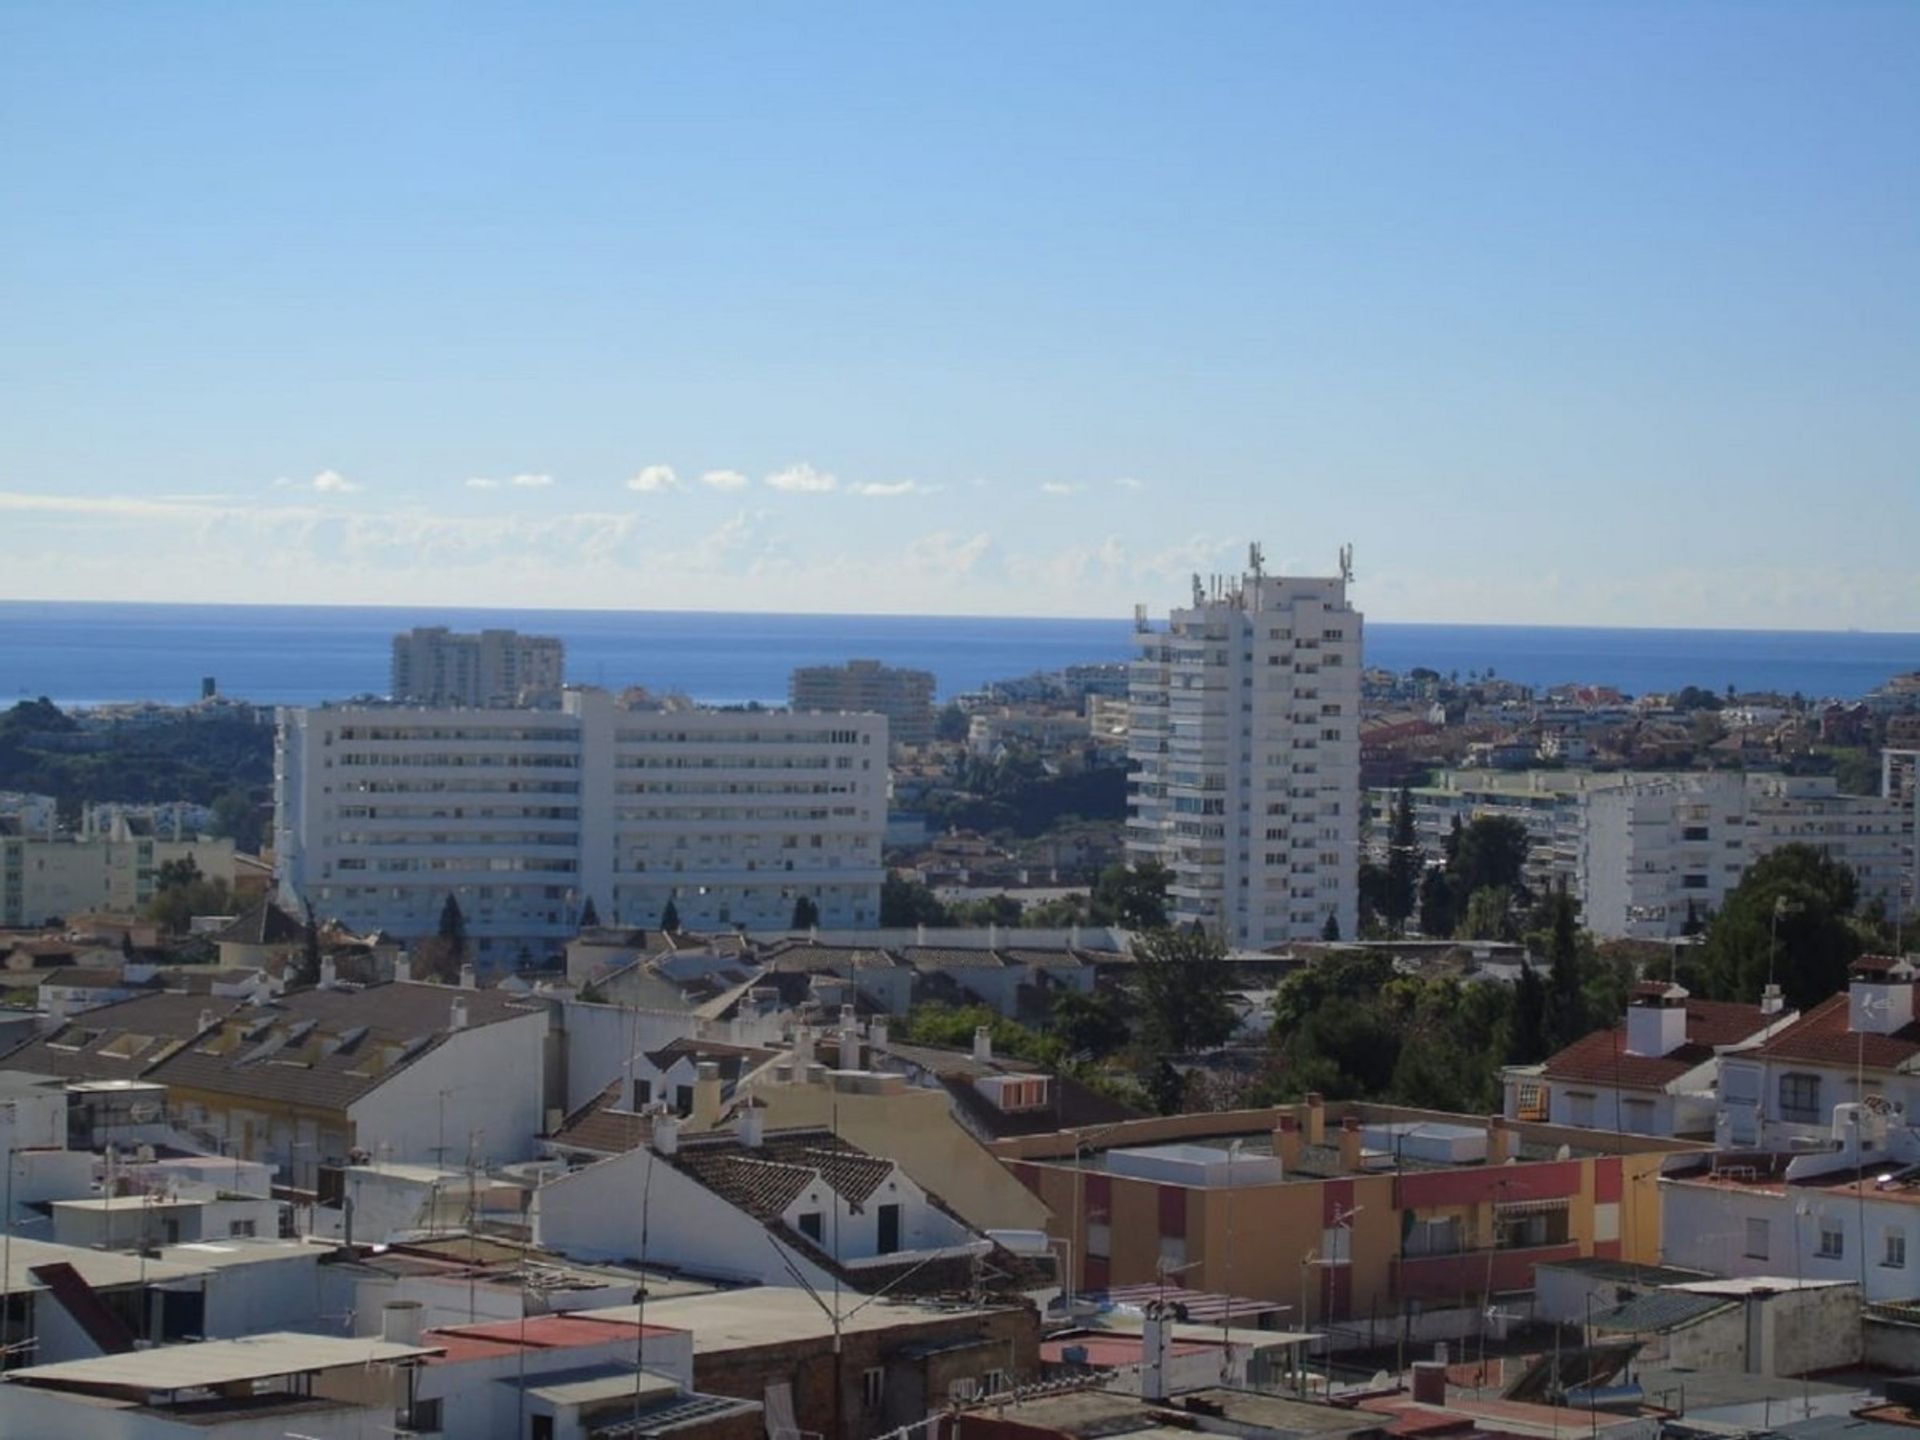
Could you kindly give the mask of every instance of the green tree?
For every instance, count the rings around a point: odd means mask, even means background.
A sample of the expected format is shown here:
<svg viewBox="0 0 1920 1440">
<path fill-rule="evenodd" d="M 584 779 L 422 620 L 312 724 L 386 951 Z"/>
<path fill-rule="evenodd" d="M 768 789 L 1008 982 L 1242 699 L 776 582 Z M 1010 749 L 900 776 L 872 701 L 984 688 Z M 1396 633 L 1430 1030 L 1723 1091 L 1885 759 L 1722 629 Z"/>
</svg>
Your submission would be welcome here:
<svg viewBox="0 0 1920 1440">
<path fill-rule="evenodd" d="M 1524 868 L 1531 849 L 1531 840 L 1524 823 L 1510 816 L 1478 816 L 1462 830 L 1448 867 L 1456 894 L 1470 896 L 1483 889 L 1505 889 L 1523 897 L 1527 892 L 1524 882 Z"/>
<path fill-rule="evenodd" d="M 1384 891 L 1381 902 L 1381 913 L 1395 933 L 1400 933 L 1414 913 L 1417 904 L 1419 880 L 1424 858 L 1417 843 L 1410 787 L 1403 785 L 1400 790 L 1391 825 Z"/>
<path fill-rule="evenodd" d="M 578 920 L 579 928 L 583 930 L 596 928 L 601 924 L 596 905 L 592 897 L 588 896 L 583 904 Z"/>
<path fill-rule="evenodd" d="M 221 792 L 212 802 L 210 830 L 215 836 L 231 839 L 237 851 L 252 853 L 259 851 L 264 835 L 264 824 L 260 809 L 251 791 L 239 788 L 231 788 Z"/>
<path fill-rule="evenodd" d="M 1510 1064 L 1530 1064 L 1545 1059 L 1553 1049 L 1548 1037 L 1546 1012 L 1547 1000 L 1546 987 L 1530 963 L 1524 959 L 1514 988 L 1512 1021 L 1507 1057 Z"/>
<path fill-rule="evenodd" d="M 1231 977 L 1224 946 L 1214 937 L 1171 929 L 1160 929 L 1135 937 L 1132 980 L 1141 1019 L 1142 1039 L 1150 1049 L 1162 1054 L 1184 1054 L 1217 1046 L 1231 1037 L 1238 1022 L 1231 996 Z"/>
<path fill-rule="evenodd" d="M 882 928 L 910 928 L 922 924 L 934 927 L 949 926 L 952 922 L 947 908 L 924 883 L 889 872 L 882 882 L 880 902 L 880 924 Z"/>
<path fill-rule="evenodd" d="M 665 933 L 672 934 L 679 932 L 681 928 L 681 920 L 675 899 L 670 895 L 666 903 L 661 916 L 659 928 Z"/>
<path fill-rule="evenodd" d="M 1456 927 L 1456 934 L 1460 939 L 1510 941 L 1514 935 L 1511 892 L 1503 887 L 1484 887 L 1470 893 L 1464 913 Z"/>
<path fill-rule="evenodd" d="M 1330 910 L 1322 927 L 1320 937 L 1323 942 L 1338 942 L 1341 938 L 1340 930 L 1337 913 Z"/>
<path fill-rule="evenodd" d="M 1804 1009 L 1846 985 L 1849 964 L 1861 953 L 1862 939 L 1849 920 L 1858 899 L 1857 881 L 1849 868 L 1805 844 L 1789 844 L 1755 861 L 1709 923 L 1700 954 L 1699 971 L 1715 998 L 1757 1001 L 1772 969 L 1790 1006 Z"/>
<path fill-rule="evenodd" d="M 958 742 L 966 739 L 969 728 L 969 715 L 958 704 L 949 703 L 938 712 L 935 718 L 934 731 L 936 739 L 946 742 Z"/>
<path fill-rule="evenodd" d="M 1167 925 L 1167 890 L 1172 878 L 1171 872 L 1158 861 L 1148 860 L 1133 866 L 1117 863 L 1104 869 L 1097 880 L 1091 899 L 1090 913 L 1094 923 L 1118 925 L 1131 930 L 1153 930 Z"/>
<path fill-rule="evenodd" d="M 1591 1027 L 1586 1009 L 1576 904 L 1562 885 L 1549 898 L 1550 923 L 1547 947 L 1548 973 L 1546 985 L 1545 1030 L 1550 1048 L 1557 1050 L 1586 1034 Z"/>
<path fill-rule="evenodd" d="M 820 915 L 817 903 L 809 896 L 802 894 L 795 898 L 789 929 L 797 931 L 810 929 L 819 923 Z"/>
<path fill-rule="evenodd" d="M 319 927 L 311 900 L 304 902 L 302 964 L 291 980 L 294 986 L 313 986 L 319 983 L 322 967 L 322 960 Z"/>
<path fill-rule="evenodd" d="M 1423 878 L 1420 891 L 1419 928 L 1424 936 L 1434 939 L 1446 938 L 1453 934 L 1456 921 L 1456 900 L 1454 883 L 1445 869 L 1430 869 Z"/>
<path fill-rule="evenodd" d="M 189 855 L 180 860 L 163 863 L 156 872 L 155 889 L 146 906 L 146 916 L 168 933 L 178 935 L 189 931 L 194 916 L 209 915 L 216 916 L 233 914 L 233 897 L 226 881 L 204 877 Z"/>
<path fill-rule="evenodd" d="M 1049 1030 L 1068 1057 L 1084 1056 L 1094 1060 L 1106 1059 L 1125 1049 L 1131 1038 L 1130 996 L 1122 989 L 1101 987 L 1088 994 L 1067 988 L 1054 996 L 1049 1016 Z"/>
<path fill-rule="evenodd" d="M 176 859 L 162 862 L 155 872 L 154 885 L 156 892 L 188 886 L 201 880 L 203 876 L 193 856 L 189 854 Z"/>
</svg>

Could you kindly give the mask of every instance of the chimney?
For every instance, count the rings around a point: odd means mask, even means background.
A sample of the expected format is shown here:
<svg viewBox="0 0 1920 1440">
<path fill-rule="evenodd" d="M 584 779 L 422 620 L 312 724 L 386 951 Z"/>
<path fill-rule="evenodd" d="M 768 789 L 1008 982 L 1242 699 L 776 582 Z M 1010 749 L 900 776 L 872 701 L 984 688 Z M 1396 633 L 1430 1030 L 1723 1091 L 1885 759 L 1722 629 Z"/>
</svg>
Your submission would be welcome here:
<svg viewBox="0 0 1920 1440">
<path fill-rule="evenodd" d="M 1323 1096 L 1317 1092 L 1310 1092 L 1305 1096 L 1302 1124 L 1307 1145 L 1325 1145 L 1325 1109 Z"/>
<path fill-rule="evenodd" d="M 678 1117 L 668 1114 L 656 1116 L 652 1125 L 652 1147 L 659 1155 L 672 1156 L 677 1152 L 678 1137 L 681 1123 Z"/>
<path fill-rule="evenodd" d="M 217 1022 L 216 1012 L 210 1009 L 204 1009 L 199 1012 L 196 1033 L 203 1034 L 214 1027 Z"/>
<path fill-rule="evenodd" d="M 1488 1116 L 1486 1124 L 1487 1135 L 1486 1164 L 1492 1166 L 1506 1164 L 1513 1154 L 1512 1134 L 1506 1119 L 1499 1115 Z"/>
<path fill-rule="evenodd" d="M 839 1051 L 839 1068 L 845 1070 L 856 1070 L 861 1068 L 861 1049 L 858 1024 L 854 1006 L 850 1004 L 843 1004 L 840 1011 L 838 1047 Z"/>
<path fill-rule="evenodd" d="M 381 1336 L 386 1343 L 417 1346 L 421 1340 L 423 1328 L 423 1303 L 418 1300 L 388 1300 L 383 1306 Z"/>
<path fill-rule="evenodd" d="M 803 1073 L 814 1063 L 814 1045 L 811 1027 L 804 1023 L 798 1023 L 793 1030 L 791 1050 L 793 1064 L 797 1073 Z"/>
<path fill-rule="evenodd" d="M 1167 1373 L 1172 1327 L 1164 1305 L 1156 1301 L 1147 1304 L 1144 1310 L 1142 1336 L 1143 1342 L 1140 1398 L 1150 1401 L 1165 1401 L 1168 1391 Z"/>
<path fill-rule="evenodd" d="M 886 1017 L 876 1016 L 868 1025 L 868 1042 L 870 1050 L 876 1055 L 886 1050 L 889 1038 L 889 1026 Z"/>
<path fill-rule="evenodd" d="M 763 1145 L 765 1124 L 765 1107 L 749 1099 L 743 1107 L 737 1123 L 737 1132 L 740 1144 L 745 1148 L 758 1149 Z"/>
<path fill-rule="evenodd" d="M 703 1129 L 712 1127 L 720 1117 L 722 1106 L 722 1083 L 718 1061 L 702 1060 L 697 1063 L 692 1106 L 690 1118 Z"/>
<path fill-rule="evenodd" d="M 1283 1112 L 1277 1119 L 1272 1139 L 1273 1153 L 1281 1161 L 1283 1178 L 1289 1178 L 1301 1159 L 1302 1137 L 1298 1117 Z"/>
<path fill-rule="evenodd" d="M 1356 1116 L 1348 1115 L 1342 1118 L 1339 1136 L 1339 1153 L 1340 1169 L 1343 1174 L 1357 1173 L 1361 1168 L 1362 1146 L 1362 1134 L 1359 1120 Z"/>
<path fill-rule="evenodd" d="M 1644 982 L 1636 987 L 1628 1006 L 1627 1021 L 1626 1054 L 1648 1057 L 1661 1057 L 1672 1053 L 1686 1043 L 1686 1001 L 1689 993 L 1681 986 L 1656 982 Z"/>
<path fill-rule="evenodd" d="M 1784 997 L 1780 986 L 1776 983 L 1769 983 L 1764 987 L 1760 1008 L 1763 1015 L 1770 1018 L 1781 1014 L 1784 1009 Z"/>
<path fill-rule="evenodd" d="M 989 1064 L 993 1062 L 992 1035 L 991 1028 L 985 1024 L 976 1027 L 973 1038 L 972 1057 L 976 1063 Z"/>
<path fill-rule="evenodd" d="M 1439 1361 L 1414 1361 L 1412 1368 L 1412 1398 L 1416 1403 L 1443 1407 L 1446 1399 L 1446 1365 Z"/>
<path fill-rule="evenodd" d="M 67 1001 L 64 991 L 58 987 L 48 987 L 47 1013 L 50 1020 L 56 1023 L 63 1023 L 67 1018 Z"/>
<path fill-rule="evenodd" d="M 476 988 L 476 976 L 475 967 L 470 963 L 462 963 L 459 972 L 459 988 L 471 990 Z"/>
<path fill-rule="evenodd" d="M 406 983 L 411 981 L 411 956 L 403 952 L 394 959 L 393 980 L 399 983 Z"/>
<path fill-rule="evenodd" d="M 457 1032 L 466 1028 L 469 1020 L 468 1003 L 464 998 L 455 998 L 450 1005 L 449 1032 Z"/>
<path fill-rule="evenodd" d="M 321 958 L 318 983 L 321 988 L 334 988 L 337 984 L 337 963 L 333 956 L 328 955 Z"/>
<path fill-rule="evenodd" d="M 926 938 L 926 927 L 923 921 L 915 925 L 915 942 L 916 946 L 923 946 L 927 943 Z"/>
<path fill-rule="evenodd" d="M 1855 961 L 1851 968 L 1849 995 L 1849 1030 L 1855 1033 L 1891 1034 L 1911 1023 L 1914 1017 L 1914 971 L 1903 961 L 1893 957 L 1866 955 Z"/>
</svg>

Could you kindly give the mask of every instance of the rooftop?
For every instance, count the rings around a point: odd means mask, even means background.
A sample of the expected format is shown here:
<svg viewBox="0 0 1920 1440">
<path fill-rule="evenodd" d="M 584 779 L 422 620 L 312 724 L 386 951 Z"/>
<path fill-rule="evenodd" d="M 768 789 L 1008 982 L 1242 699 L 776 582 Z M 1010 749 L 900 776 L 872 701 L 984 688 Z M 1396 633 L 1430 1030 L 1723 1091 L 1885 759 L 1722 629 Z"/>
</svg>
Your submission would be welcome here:
<svg viewBox="0 0 1920 1440">
<path fill-rule="evenodd" d="M 649 1301 L 646 1308 L 647 1322 L 692 1332 L 695 1355 L 788 1344 L 800 1341 L 831 1341 L 835 1325 L 808 1291 L 790 1287 L 758 1287 Z M 848 1295 L 844 1300 L 840 1327 L 842 1335 L 978 1320 L 1009 1308 L 1002 1306 L 933 1305 Z M 635 1323 L 637 1307 L 623 1306 L 577 1313 L 631 1326 Z"/>
<path fill-rule="evenodd" d="M 11 1372 L 10 1381 L 113 1394 L 164 1394 L 190 1389 L 222 1386 L 338 1368 L 421 1359 L 432 1353 L 429 1347 L 389 1343 L 376 1338 L 344 1338 L 285 1332 L 273 1332 L 237 1339 L 184 1344 L 19 1369 Z"/>
<path fill-rule="evenodd" d="M 1556 1053 L 1545 1062 L 1544 1073 L 1548 1079 L 1604 1084 L 1636 1089 L 1660 1090 L 1713 1057 L 1716 1047 L 1736 1045 L 1765 1029 L 1772 1020 L 1756 1005 L 1689 998 L 1686 1002 L 1686 1041 L 1668 1054 L 1657 1056 L 1634 1054 L 1627 1050 L 1627 1025 L 1593 1032 Z"/>
<path fill-rule="evenodd" d="M 1872 1069 L 1895 1070 L 1920 1055 L 1920 1021 L 1913 1022 L 1889 1034 L 1861 1033 L 1850 1028 L 1850 994 L 1843 990 L 1809 1009 L 1800 1019 L 1755 1048 L 1752 1053 L 1758 1057 L 1851 1067 L 1859 1064 Z"/>
</svg>

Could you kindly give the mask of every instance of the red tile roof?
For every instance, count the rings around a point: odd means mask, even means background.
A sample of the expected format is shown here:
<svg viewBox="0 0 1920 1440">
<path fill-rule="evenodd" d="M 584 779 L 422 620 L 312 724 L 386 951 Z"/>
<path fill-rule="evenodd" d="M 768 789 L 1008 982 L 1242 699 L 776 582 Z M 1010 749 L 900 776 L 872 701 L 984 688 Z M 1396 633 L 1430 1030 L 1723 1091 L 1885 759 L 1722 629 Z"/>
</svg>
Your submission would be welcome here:
<svg viewBox="0 0 1920 1440">
<path fill-rule="evenodd" d="M 1875 1069 L 1894 1069 L 1920 1053 L 1920 1022 L 1911 1023 L 1890 1034 L 1858 1034 L 1849 1027 L 1850 994 L 1842 991 L 1810 1009 L 1800 1019 L 1757 1048 L 1754 1054 L 1768 1058 L 1851 1066 L 1860 1063 Z"/>
<path fill-rule="evenodd" d="M 1739 1043 L 1764 1028 L 1769 1019 L 1757 1005 L 1688 998 L 1686 1002 L 1686 1043 L 1667 1055 L 1656 1057 L 1626 1053 L 1626 1025 L 1591 1033 L 1555 1054 L 1546 1062 L 1544 1073 L 1549 1080 L 1572 1081 L 1658 1091 L 1713 1056 L 1715 1047 Z"/>
</svg>

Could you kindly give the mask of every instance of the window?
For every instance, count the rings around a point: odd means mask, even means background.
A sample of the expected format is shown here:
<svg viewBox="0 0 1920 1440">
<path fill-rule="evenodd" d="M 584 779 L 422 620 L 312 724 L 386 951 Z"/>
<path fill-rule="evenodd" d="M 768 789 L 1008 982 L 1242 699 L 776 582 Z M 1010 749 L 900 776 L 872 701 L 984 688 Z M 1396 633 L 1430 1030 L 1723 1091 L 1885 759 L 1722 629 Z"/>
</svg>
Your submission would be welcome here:
<svg viewBox="0 0 1920 1440">
<path fill-rule="evenodd" d="M 253 1238 L 256 1234 L 256 1222 L 251 1219 L 238 1219 L 230 1221 L 229 1227 L 229 1237 L 234 1238 Z"/>
<path fill-rule="evenodd" d="M 897 1204 L 880 1204 L 877 1212 L 878 1232 L 876 1249 L 879 1254 L 893 1254 L 901 1248 L 901 1206 Z"/>
<path fill-rule="evenodd" d="M 1779 1107 L 1782 1120 L 1800 1123 L 1818 1123 L 1820 1119 L 1820 1079 L 1817 1075 L 1789 1073 L 1781 1075 L 1779 1083 Z"/>
<path fill-rule="evenodd" d="M 1568 1092 L 1568 1098 L 1570 1123 L 1577 1126 L 1591 1127 L 1594 1123 L 1594 1106 L 1595 1096 L 1590 1092 Z"/>
<path fill-rule="evenodd" d="M 693 1109 L 694 1097 L 693 1087 L 688 1085 L 681 1085 L 676 1088 L 675 1107 L 678 1113 L 683 1116 L 690 1115 Z"/>
<path fill-rule="evenodd" d="M 1884 1232 L 1884 1246 L 1882 1264 L 1884 1268 L 1904 1269 L 1906 1264 L 1906 1237 L 1904 1231 L 1898 1229 L 1890 1228 Z"/>
<path fill-rule="evenodd" d="M 1823 1259 L 1840 1259 L 1844 1257 L 1844 1236 L 1840 1229 L 1822 1220 L 1819 1228 L 1817 1255 Z"/>
<path fill-rule="evenodd" d="M 822 1242 L 823 1236 L 822 1213 L 817 1211 L 803 1212 L 798 1218 L 798 1227 L 802 1235 L 817 1244 Z"/>
<path fill-rule="evenodd" d="M 1010 1388 L 1007 1372 L 998 1368 L 986 1371 L 983 1377 L 982 1387 L 984 1395 L 992 1395 L 1002 1393 Z"/>
<path fill-rule="evenodd" d="M 1745 1245 L 1743 1253 L 1747 1258 L 1765 1260 L 1769 1258 L 1770 1242 L 1770 1222 L 1765 1218 L 1758 1219 L 1750 1218 L 1745 1221 Z"/>
<path fill-rule="evenodd" d="M 1629 1098 L 1624 1103 L 1624 1129 L 1635 1134 L 1654 1134 L 1655 1110 L 1653 1101 L 1642 1098 Z"/>
<path fill-rule="evenodd" d="M 869 1412 L 877 1412 L 884 1402 L 885 1380 L 884 1368 L 873 1367 L 863 1370 L 861 1380 L 862 1407 Z"/>
</svg>

